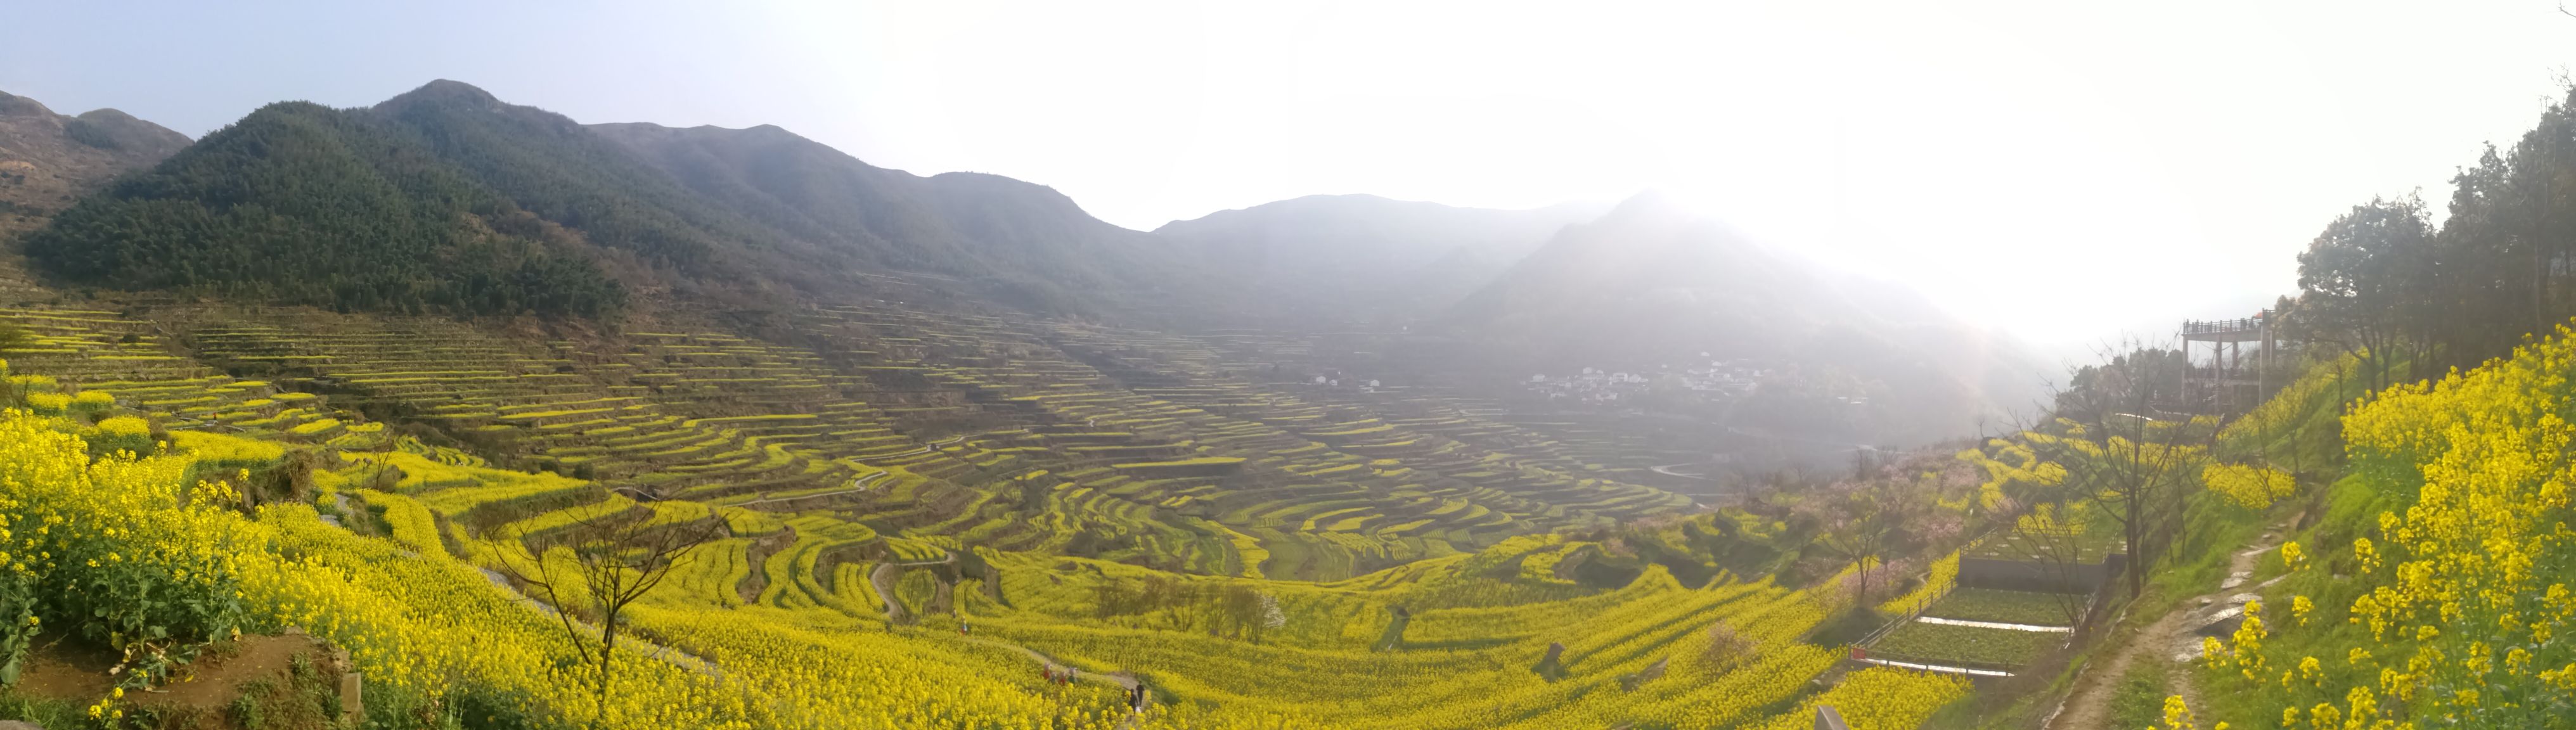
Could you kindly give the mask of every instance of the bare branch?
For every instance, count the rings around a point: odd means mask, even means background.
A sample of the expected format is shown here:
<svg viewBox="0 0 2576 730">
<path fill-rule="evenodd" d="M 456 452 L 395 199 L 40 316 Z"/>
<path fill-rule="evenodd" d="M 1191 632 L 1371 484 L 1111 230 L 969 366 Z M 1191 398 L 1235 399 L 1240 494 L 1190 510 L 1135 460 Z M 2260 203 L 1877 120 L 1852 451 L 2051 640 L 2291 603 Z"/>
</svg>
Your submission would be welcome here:
<svg viewBox="0 0 2576 730">
<path fill-rule="evenodd" d="M 655 523 L 649 508 L 637 507 L 627 510 L 580 513 L 570 524 L 537 537 L 518 536 L 514 541 L 530 555 L 534 566 L 523 568 L 509 549 L 502 549 L 501 570 L 513 578 L 542 592 L 582 662 L 598 667 L 598 690 L 604 708 L 613 683 L 614 654 L 623 611 L 659 586 L 682 559 L 697 548 L 725 534 L 722 518 L 712 514 L 704 519 L 680 523 Z M 587 631 L 576 621 L 561 582 L 547 556 L 558 548 L 565 550 L 577 566 L 572 577 L 579 579 L 597 615 L 598 625 Z M 595 652 L 586 641 L 594 639 L 599 643 Z"/>
</svg>

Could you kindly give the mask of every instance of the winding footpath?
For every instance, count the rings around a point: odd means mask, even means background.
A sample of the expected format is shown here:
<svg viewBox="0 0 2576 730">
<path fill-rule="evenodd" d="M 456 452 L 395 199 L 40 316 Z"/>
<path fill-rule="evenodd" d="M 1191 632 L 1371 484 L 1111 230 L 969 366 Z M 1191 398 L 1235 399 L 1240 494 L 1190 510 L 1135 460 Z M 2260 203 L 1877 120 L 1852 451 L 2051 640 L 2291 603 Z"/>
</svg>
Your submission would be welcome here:
<svg viewBox="0 0 2576 730">
<path fill-rule="evenodd" d="M 901 570 L 910 568 L 950 564 L 956 562 L 956 553 L 950 552 L 941 560 L 904 563 L 889 562 L 881 563 L 871 570 L 869 578 L 878 595 L 886 603 L 886 620 L 893 625 L 907 625 L 911 619 L 910 612 L 896 596 L 896 586 Z"/>
<path fill-rule="evenodd" d="M 2110 705 L 2130 667 L 2138 661 L 2166 662 L 2169 692 L 2181 696 L 2191 707 L 2203 707 L 2191 677 L 2189 660 L 2197 655 L 2197 642 L 2187 626 L 2193 613 L 2233 592 L 2252 592 L 2261 586 L 2221 586 L 2217 591 L 2184 600 L 2172 610 L 2127 637 L 2126 642 L 2107 657 L 2086 665 L 2074 682 L 2074 688 L 2043 726 L 2048 730 L 2093 730 L 2110 726 Z M 2271 527 L 2257 542 L 2231 556 L 2229 573 L 2231 577 L 2250 575 L 2260 557 L 2275 549 L 2301 515 L 2295 515 Z"/>
<path fill-rule="evenodd" d="M 969 637 L 964 640 L 971 643 L 1014 651 L 1020 653 L 1041 664 L 1046 671 L 1057 673 L 1067 673 L 1078 681 L 1089 681 L 1110 683 L 1131 691 L 1137 688 L 1140 683 L 1133 675 L 1125 672 L 1099 673 L 1063 664 L 1044 654 L 1033 649 L 1003 641 L 979 637 Z"/>
<path fill-rule="evenodd" d="M 930 453 L 934 450 L 958 444 L 965 440 L 967 436 L 961 435 L 946 440 L 931 442 L 913 450 L 892 454 L 869 457 L 877 460 L 906 457 Z"/>
<path fill-rule="evenodd" d="M 853 479 L 848 489 L 786 497 L 764 497 L 749 501 L 725 505 L 729 507 L 749 507 L 755 505 L 802 501 L 865 492 L 890 475 L 888 471 L 879 471 Z"/>
</svg>

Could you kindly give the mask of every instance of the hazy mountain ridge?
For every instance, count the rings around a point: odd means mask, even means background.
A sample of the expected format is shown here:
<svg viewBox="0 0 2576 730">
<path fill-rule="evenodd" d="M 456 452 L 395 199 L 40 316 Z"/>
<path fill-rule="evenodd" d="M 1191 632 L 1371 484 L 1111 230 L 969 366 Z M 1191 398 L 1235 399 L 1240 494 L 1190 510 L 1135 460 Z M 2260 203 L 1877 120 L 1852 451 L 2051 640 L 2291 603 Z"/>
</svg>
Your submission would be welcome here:
<svg viewBox="0 0 2576 730">
<path fill-rule="evenodd" d="M 75 116 L 56 113 L 37 100 L 0 92 L 0 235 L 30 227 L 52 213 L 69 207 L 77 197 L 119 174 L 153 164 L 191 143 L 187 136 L 114 109 L 97 109 Z"/>
<path fill-rule="evenodd" d="M 1222 270 L 1262 288 L 1267 295 L 1285 298 L 1290 306 L 1326 316 L 1400 322 L 1437 312 L 1480 286 L 1541 245 L 1565 225 L 1598 217 L 1607 206 L 1576 202 L 1529 210 L 1476 209 L 1363 195 L 1315 195 L 1213 213 L 1199 218 L 1169 222 L 1154 233 L 1205 248 L 1209 259 Z"/>
<path fill-rule="evenodd" d="M 1053 188 L 1004 177 L 974 173 L 949 173 L 927 177 L 875 166 L 775 126 L 729 129 L 709 126 L 675 128 L 646 123 L 615 123 L 589 126 L 696 193 L 789 237 L 869 266 L 939 274 L 966 280 L 974 293 L 1032 311 L 1084 311 L 1123 297 L 1114 290 L 1147 291 L 1176 285 L 1193 266 L 1191 251 L 1149 235 L 1098 221 Z"/>
<path fill-rule="evenodd" d="M 1441 331 L 1483 342 L 1495 367 L 1564 373 L 1584 367 L 1646 369 L 1741 358 L 1800 370 L 1816 380 L 1841 383 L 1842 396 L 1867 398 L 1876 412 L 1856 437 L 1906 443 L 1962 432 L 1977 414 L 1997 415 L 2035 399 L 2043 372 L 2018 345 L 1951 318 L 1912 291 L 1890 283 L 1868 281 L 1774 252 L 1717 222 L 1700 217 L 1652 194 L 1630 200 L 1597 221 L 1573 226 L 1445 313 Z"/>
</svg>

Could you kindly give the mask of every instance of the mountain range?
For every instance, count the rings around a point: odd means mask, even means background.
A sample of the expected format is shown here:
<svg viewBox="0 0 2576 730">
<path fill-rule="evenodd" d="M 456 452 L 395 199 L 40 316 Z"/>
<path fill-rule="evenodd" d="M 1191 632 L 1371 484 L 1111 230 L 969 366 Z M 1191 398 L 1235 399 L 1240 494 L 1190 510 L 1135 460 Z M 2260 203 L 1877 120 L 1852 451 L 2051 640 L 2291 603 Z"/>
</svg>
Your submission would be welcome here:
<svg viewBox="0 0 2576 730">
<path fill-rule="evenodd" d="M 1618 205 L 1568 204 L 1532 210 L 1482 210 L 1357 195 L 1310 195 L 1135 231 L 1097 220 L 1055 189 L 992 174 L 948 173 L 925 177 L 872 165 L 776 126 L 675 128 L 646 123 L 586 124 L 443 79 L 369 107 L 344 109 L 280 101 L 196 141 L 109 109 L 66 118 L 20 97 L 0 96 L 0 222 L 19 220 L 21 246 L 39 273 L 59 283 L 362 311 L 617 321 L 680 311 L 765 311 L 891 296 L 872 282 L 894 276 L 967 306 L 1192 331 L 1246 326 L 1324 331 L 1357 327 L 1452 343 L 1431 367 L 1511 376 L 1592 366 L 1644 368 L 1736 358 L 1780 364 L 1864 398 L 1891 427 L 1865 430 L 1871 437 L 1916 440 L 1960 431 L 1961 415 L 2019 403 L 2037 380 L 2028 359 L 1894 284 L 1861 281 L 1772 250 L 1650 194 Z"/>
</svg>

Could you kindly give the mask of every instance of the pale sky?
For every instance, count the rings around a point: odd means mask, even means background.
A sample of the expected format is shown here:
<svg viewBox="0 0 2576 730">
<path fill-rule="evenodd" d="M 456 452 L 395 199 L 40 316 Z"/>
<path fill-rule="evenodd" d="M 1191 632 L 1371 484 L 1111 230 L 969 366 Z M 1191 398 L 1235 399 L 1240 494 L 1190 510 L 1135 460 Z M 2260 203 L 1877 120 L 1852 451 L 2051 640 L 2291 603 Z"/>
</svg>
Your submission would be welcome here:
<svg viewBox="0 0 2576 730">
<path fill-rule="evenodd" d="M 2532 124 L 2576 56 L 2576 20 L 2546 1 L 2347 2 L 1323 3 L 230 3 L 0 2 L 0 87 L 71 113 L 108 105 L 198 136 L 272 100 L 303 99 L 341 106 L 366 105 L 439 77 L 584 120 L 784 127 L 881 165 L 925 174 L 974 169 L 1054 186 L 1103 219 L 1135 229 L 1309 193 L 1365 193 L 1478 207 L 1528 207 L 1665 189 L 1775 245 L 1918 287 L 1955 312 L 2053 349 L 2130 330 L 2163 335 L 2182 317 L 2240 316 L 2294 287 L 2295 254 L 2333 215 L 2376 194 L 2447 199 L 2448 177 L 2490 140 L 2507 145 Z"/>
</svg>

